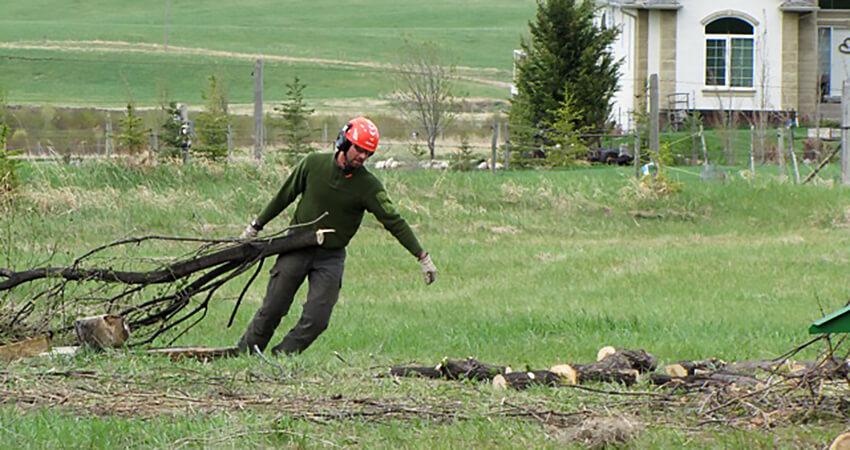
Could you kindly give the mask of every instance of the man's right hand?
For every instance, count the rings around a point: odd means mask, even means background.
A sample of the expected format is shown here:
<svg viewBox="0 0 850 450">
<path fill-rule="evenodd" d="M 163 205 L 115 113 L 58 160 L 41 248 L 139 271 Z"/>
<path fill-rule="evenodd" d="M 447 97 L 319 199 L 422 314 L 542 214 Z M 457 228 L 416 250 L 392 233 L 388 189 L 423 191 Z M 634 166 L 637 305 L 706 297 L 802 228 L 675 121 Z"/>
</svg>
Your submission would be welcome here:
<svg viewBox="0 0 850 450">
<path fill-rule="evenodd" d="M 420 268 L 425 280 L 425 284 L 428 285 L 432 284 L 435 280 L 436 268 L 431 259 L 429 253 L 422 252 L 419 257 Z"/>
<path fill-rule="evenodd" d="M 245 229 L 240 236 L 240 240 L 248 240 L 256 238 L 261 228 L 258 228 L 255 224 L 255 222 L 251 222 Z"/>
</svg>

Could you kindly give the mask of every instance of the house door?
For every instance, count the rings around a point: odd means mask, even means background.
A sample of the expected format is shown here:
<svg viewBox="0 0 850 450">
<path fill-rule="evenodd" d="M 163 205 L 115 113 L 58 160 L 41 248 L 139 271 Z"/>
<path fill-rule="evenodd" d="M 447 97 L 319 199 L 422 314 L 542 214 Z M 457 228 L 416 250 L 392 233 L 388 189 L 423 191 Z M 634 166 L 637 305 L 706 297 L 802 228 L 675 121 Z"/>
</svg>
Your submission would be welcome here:
<svg viewBox="0 0 850 450">
<path fill-rule="evenodd" d="M 818 67 L 819 99 L 822 103 L 827 97 L 831 96 L 830 87 L 831 46 L 831 33 L 832 29 L 829 27 L 820 27 L 818 30 Z"/>
<path fill-rule="evenodd" d="M 828 59 L 829 75 L 826 81 L 826 92 L 828 92 L 830 97 L 840 98 L 842 87 L 844 81 L 850 79 L 850 28 L 844 28 L 832 27 L 830 30 Z M 819 57 L 820 66 L 824 68 L 824 57 L 822 53 Z M 823 49 L 825 43 L 819 40 L 819 49 Z M 821 78 L 821 87 L 825 81 Z M 819 39 L 823 35 L 819 34 Z"/>
</svg>

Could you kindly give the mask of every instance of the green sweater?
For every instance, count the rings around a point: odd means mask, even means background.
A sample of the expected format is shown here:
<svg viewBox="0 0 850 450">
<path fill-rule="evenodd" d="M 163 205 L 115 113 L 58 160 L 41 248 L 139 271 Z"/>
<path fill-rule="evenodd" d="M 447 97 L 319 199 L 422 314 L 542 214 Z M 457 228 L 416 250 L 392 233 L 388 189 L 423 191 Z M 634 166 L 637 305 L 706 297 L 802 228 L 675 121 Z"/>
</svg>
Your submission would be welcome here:
<svg viewBox="0 0 850 450">
<path fill-rule="evenodd" d="M 278 193 L 255 220 L 262 227 L 279 214 L 301 194 L 291 224 L 302 224 L 313 221 L 324 213 L 329 213 L 313 227 L 316 228 L 331 228 L 337 231 L 325 235 L 324 248 L 344 248 L 359 229 L 365 211 L 372 213 L 383 225 L 412 255 L 417 256 L 423 249 L 406 221 L 400 216 L 380 181 L 364 167 L 346 172 L 334 163 L 334 154 L 322 153 L 313 153 L 304 158 L 286 180 Z"/>
</svg>

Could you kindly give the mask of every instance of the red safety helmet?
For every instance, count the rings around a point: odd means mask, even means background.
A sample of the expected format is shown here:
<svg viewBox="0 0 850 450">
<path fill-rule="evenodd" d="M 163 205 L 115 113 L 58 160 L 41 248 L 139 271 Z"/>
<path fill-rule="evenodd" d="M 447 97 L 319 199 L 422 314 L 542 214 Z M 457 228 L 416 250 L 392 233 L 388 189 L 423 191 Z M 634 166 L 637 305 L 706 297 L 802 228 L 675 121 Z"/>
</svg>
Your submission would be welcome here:
<svg viewBox="0 0 850 450">
<path fill-rule="evenodd" d="M 377 148 L 379 140 L 379 132 L 377 127 L 370 119 L 360 116 L 353 119 L 343 127 L 342 132 L 336 144 L 337 149 L 344 152 L 348 150 L 352 144 L 370 153 L 374 153 Z"/>
</svg>

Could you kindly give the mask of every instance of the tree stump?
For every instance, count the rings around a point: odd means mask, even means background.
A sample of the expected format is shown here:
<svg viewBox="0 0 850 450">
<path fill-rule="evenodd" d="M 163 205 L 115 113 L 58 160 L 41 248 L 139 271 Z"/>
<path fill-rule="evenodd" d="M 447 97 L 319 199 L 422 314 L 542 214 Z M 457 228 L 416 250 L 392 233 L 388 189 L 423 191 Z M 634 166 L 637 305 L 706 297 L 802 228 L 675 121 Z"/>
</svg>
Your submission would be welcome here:
<svg viewBox="0 0 850 450">
<path fill-rule="evenodd" d="M 118 348 L 123 346 L 129 337 L 130 333 L 129 327 L 121 316 L 113 314 L 107 314 L 103 315 L 95 316 L 80 319 L 76 321 L 74 326 L 77 337 L 81 345 L 99 349 L 110 348 Z"/>
</svg>

